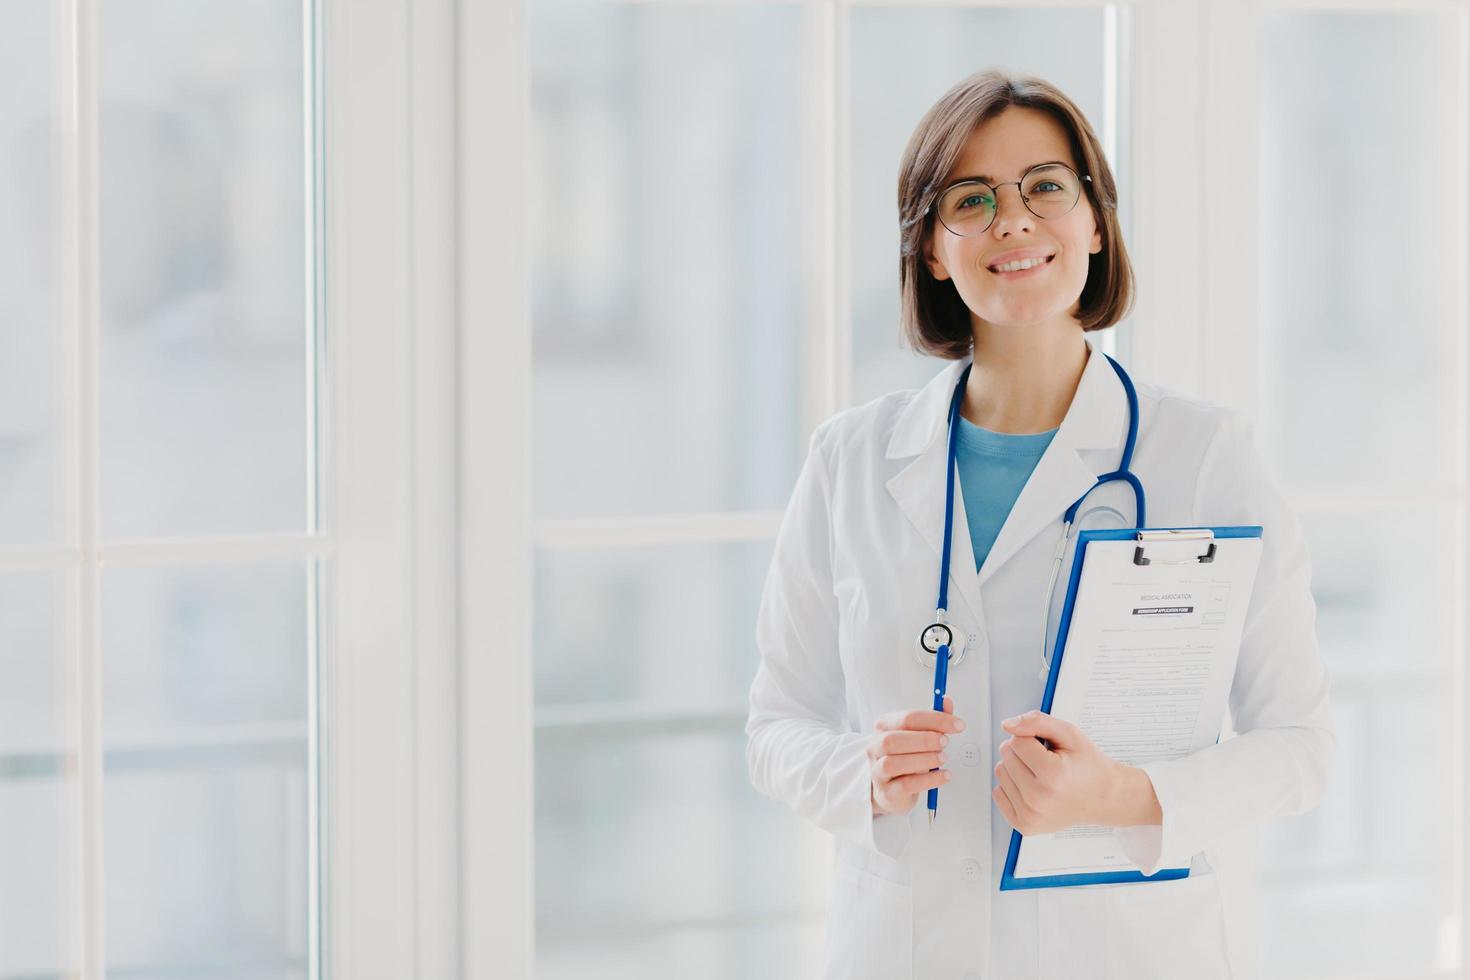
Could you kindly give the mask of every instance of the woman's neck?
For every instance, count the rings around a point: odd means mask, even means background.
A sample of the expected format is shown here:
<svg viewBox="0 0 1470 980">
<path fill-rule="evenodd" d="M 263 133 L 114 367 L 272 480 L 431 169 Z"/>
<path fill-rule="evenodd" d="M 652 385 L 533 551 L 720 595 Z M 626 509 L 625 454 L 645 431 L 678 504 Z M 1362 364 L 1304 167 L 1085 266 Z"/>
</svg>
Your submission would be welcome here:
<svg viewBox="0 0 1470 980">
<path fill-rule="evenodd" d="M 987 325 L 975 332 L 974 361 L 960 413 L 974 424 L 996 432 L 1022 434 L 1043 432 L 1058 427 L 1067 413 L 1089 357 L 1090 348 L 1079 325 L 1074 322 L 1055 328 L 1032 326 L 1006 328 Z"/>
</svg>

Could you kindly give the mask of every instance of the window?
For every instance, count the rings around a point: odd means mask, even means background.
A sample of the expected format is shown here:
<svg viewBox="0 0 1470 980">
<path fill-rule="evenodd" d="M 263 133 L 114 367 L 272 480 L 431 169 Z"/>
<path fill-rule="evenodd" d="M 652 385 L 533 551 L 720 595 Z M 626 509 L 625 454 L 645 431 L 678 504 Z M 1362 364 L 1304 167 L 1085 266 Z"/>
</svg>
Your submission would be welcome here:
<svg viewBox="0 0 1470 980">
<path fill-rule="evenodd" d="M 1340 741 L 1336 772 L 1320 808 L 1267 827 L 1261 861 L 1262 958 L 1279 977 L 1460 975 L 1465 967 L 1464 868 L 1456 860 L 1464 841 L 1466 314 L 1466 20 L 1464 7 L 1388 9 L 1356 12 L 1271 9 L 1261 22 L 1260 329 L 1260 441 L 1296 500 L 1309 539 L 1321 648 L 1331 670 Z"/>
<path fill-rule="evenodd" d="M 6 677 L 0 698 L 0 976 L 216 974 L 314 978 L 320 953 L 316 695 L 324 537 L 321 532 L 319 386 L 311 7 L 296 0 L 213 4 L 135 0 L 82 6 L 0 3 L 0 70 L 11 95 L 0 108 L 0 649 Z"/>
</svg>

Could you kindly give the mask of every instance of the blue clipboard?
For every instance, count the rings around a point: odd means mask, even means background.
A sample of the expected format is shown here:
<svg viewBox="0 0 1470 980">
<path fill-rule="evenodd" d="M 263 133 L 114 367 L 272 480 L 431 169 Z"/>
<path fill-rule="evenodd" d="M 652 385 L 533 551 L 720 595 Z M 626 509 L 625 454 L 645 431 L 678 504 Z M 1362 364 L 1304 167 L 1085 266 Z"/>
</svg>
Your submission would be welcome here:
<svg viewBox="0 0 1470 980">
<path fill-rule="evenodd" d="M 1215 540 L 1258 537 L 1263 533 L 1260 525 L 1210 527 L 1084 530 L 1079 532 L 1046 685 L 1040 708 L 1043 713 L 1050 713 L 1086 548 L 1091 541 L 1135 540 L 1140 530 L 1210 530 Z M 1001 891 L 1034 888 L 1097 884 L 1161 881 L 1188 877 L 1190 868 L 1162 868 L 1147 877 L 1138 871 L 1125 871 L 1039 876 L 1016 878 L 1014 874 L 1022 839 L 1020 832 L 1013 829 L 999 887 Z"/>
</svg>

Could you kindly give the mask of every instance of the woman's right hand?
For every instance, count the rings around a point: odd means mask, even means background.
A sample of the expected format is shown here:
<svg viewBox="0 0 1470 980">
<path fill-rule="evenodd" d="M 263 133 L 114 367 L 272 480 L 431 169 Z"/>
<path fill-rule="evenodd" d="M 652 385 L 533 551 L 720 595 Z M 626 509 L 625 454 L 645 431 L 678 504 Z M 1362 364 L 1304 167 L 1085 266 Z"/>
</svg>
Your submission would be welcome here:
<svg viewBox="0 0 1470 980">
<path fill-rule="evenodd" d="M 902 814 L 910 811 L 919 795 L 947 783 L 949 770 L 932 771 L 946 760 L 942 750 L 948 742 L 948 734 L 962 731 L 965 724 L 953 715 L 953 699 L 945 696 L 943 711 L 926 710 L 896 711 L 880 716 L 875 723 L 875 733 L 867 749 L 871 773 L 871 801 L 873 814 Z"/>
</svg>

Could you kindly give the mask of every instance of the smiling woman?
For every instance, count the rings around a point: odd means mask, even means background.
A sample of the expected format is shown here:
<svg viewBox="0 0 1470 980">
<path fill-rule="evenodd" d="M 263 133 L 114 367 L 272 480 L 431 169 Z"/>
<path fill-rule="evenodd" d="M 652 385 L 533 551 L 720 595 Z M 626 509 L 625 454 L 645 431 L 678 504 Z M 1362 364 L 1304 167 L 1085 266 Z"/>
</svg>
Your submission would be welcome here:
<svg viewBox="0 0 1470 980">
<path fill-rule="evenodd" d="M 1248 857 L 1235 838 L 1267 818 L 1305 812 L 1322 798 L 1336 745 L 1326 672 L 1317 648 L 1307 551 L 1299 522 L 1263 467 L 1235 410 L 1131 377 L 1086 338 L 1122 318 L 1132 299 L 1132 275 L 1120 235 L 1113 177 L 1092 129 L 1071 100 L 1044 80 L 985 71 L 962 80 L 925 114 L 911 137 L 898 175 L 903 330 L 913 348 L 951 360 L 922 390 L 900 390 L 838 413 L 817 427 L 779 533 L 755 628 L 762 661 L 751 689 L 747 757 L 753 784 L 837 837 L 825 977 L 993 976 L 1019 979 L 1252 976 Z M 1159 749 L 1162 717 L 1130 702 L 1129 722 L 1148 737 L 1035 711 L 1044 694 L 1033 651 L 1050 648 L 1048 578 L 1076 547 L 1067 531 L 1115 525 L 1173 528 L 1239 524 L 1265 527 L 1259 571 L 1248 603 L 1229 702 L 1233 736 L 1183 756 Z M 1107 852 L 1107 869 L 1135 877 L 1084 887 L 999 888 L 1013 832 L 1097 838 Z M 928 622 L 963 639 L 963 649 L 923 645 Z M 916 642 L 933 658 L 914 665 Z M 1095 489 L 1098 502 L 1072 520 Z"/>
<path fill-rule="evenodd" d="M 899 166 L 898 195 L 903 332 L 915 349 L 942 357 L 964 356 L 970 350 L 976 327 L 991 322 L 1073 319 L 1086 331 L 1100 330 L 1119 322 L 1129 311 L 1133 296 L 1133 273 L 1123 241 L 1114 178 L 1096 134 L 1076 105 L 1064 94 L 1040 78 L 1013 79 L 991 72 L 977 74 L 945 95 L 920 119 Z M 1043 272 L 997 273 L 994 266 L 1034 257 L 1050 257 Z M 1027 281 L 1025 290 L 998 289 L 999 282 Z"/>
</svg>

